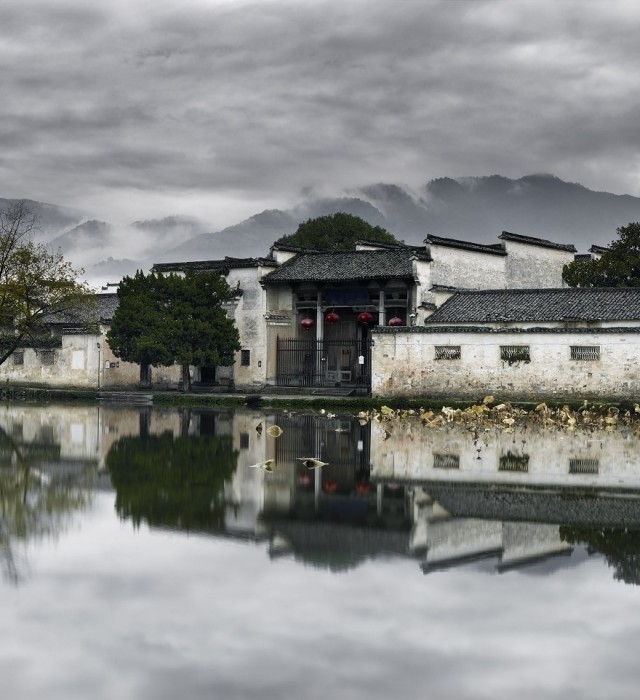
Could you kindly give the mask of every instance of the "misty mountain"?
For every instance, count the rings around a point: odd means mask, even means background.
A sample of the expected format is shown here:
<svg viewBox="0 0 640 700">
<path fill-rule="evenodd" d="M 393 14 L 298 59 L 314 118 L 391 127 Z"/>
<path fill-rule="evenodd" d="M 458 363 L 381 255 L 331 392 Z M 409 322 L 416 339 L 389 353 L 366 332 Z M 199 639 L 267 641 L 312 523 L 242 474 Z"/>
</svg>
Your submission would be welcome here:
<svg viewBox="0 0 640 700">
<path fill-rule="evenodd" d="M 79 253 L 104 248 L 108 245 L 109 239 L 113 229 L 111 225 L 105 222 L 96 220 L 89 220 L 76 226 L 51 240 L 50 245 L 54 250 L 58 250 L 68 257 L 77 257 Z"/>
<path fill-rule="evenodd" d="M 31 200 L 23 200 L 37 219 L 37 227 L 34 233 L 34 238 L 39 241 L 46 243 L 57 236 L 82 222 L 87 217 L 80 212 L 67 208 Z M 0 198 L 0 210 L 6 210 L 15 200 Z"/>
<path fill-rule="evenodd" d="M 214 233 L 207 224 L 192 217 L 177 216 L 133 222 L 126 227 L 86 218 L 79 212 L 49 204 L 28 202 L 39 219 L 39 238 L 60 249 L 74 264 L 85 266 L 89 279 L 112 282 L 139 269 L 148 269 L 155 262 L 182 261 L 266 255 L 275 239 L 294 232 L 300 223 L 310 218 L 341 212 L 358 215 L 373 225 L 381 225 L 409 244 L 421 244 L 429 233 L 485 243 L 496 243 L 502 230 L 574 244 L 583 253 L 593 244 L 608 245 L 616 236 L 616 228 L 640 219 L 640 197 L 593 191 L 579 184 L 566 182 L 552 175 L 543 174 L 511 179 L 498 175 L 478 177 L 438 178 L 415 190 L 396 184 L 380 183 L 352 189 L 335 198 L 320 197 L 308 192 L 293 208 L 267 210 Z M 0 200 L 0 208 L 10 201 Z"/>
<path fill-rule="evenodd" d="M 593 191 L 579 184 L 566 182 L 552 175 L 531 175 L 515 180 L 497 175 L 483 177 L 441 178 L 432 180 L 417 192 L 398 185 L 381 183 L 349 191 L 349 197 L 309 199 L 288 210 L 268 210 L 216 233 L 207 233 L 169 250 L 155 261 L 214 259 L 226 255 L 237 256 L 266 254 L 272 242 L 280 236 L 294 232 L 299 223 L 307 219 L 341 211 L 360 216 L 373 225 L 383 226 L 407 244 L 421 244 L 429 233 L 484 243 L 495 243 L 503 230 L 574 244 L 582 252 L 594 244 L 605 246 L 616 238 L 616 228 L 640 219 L 640 198 Z"/>
</svg>

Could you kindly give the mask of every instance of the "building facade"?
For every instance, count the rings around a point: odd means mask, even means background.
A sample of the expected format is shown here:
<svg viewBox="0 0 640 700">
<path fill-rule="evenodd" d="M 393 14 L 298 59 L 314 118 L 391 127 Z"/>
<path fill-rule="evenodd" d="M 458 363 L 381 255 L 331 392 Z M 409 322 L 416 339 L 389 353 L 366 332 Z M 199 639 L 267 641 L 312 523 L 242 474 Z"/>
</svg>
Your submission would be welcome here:
<svg viewBox="0 0 640 700">
<path fill-rule="evenodd" d="M 457 293 L 440 307 L 422 327 L 394 329 L 382 328 L 374 330 L 372 357 L 372 396 L 425 396 L 479 401 L 489 393 L 502 399 L 561 400 L 598 398 L 627 399 L 640 394 L 640 288 L 567 289 L 497 290 Z"/>
</svg>

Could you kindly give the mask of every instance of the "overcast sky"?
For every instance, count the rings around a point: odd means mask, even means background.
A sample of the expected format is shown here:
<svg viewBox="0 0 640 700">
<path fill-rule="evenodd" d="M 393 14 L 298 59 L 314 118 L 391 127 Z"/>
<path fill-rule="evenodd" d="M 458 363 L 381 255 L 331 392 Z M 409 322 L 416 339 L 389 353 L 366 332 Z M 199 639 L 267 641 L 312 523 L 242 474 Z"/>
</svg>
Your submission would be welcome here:
<svg viewBox="0 0 640 700">
<path fill-rule="evenodd" d="M 328 192 L 381 181 L 418 187 L 433 177 L 499 174 L 514 177 L 545 171 L 594 189 L 640 196 L 640 3 L 633 0 L 153 0 L 0 0 L 0 197 L 23 197 L 74 207 L 111 222 L 189 213 L 222 227 L 268 207 L 286 207 L 296 202 L 306 187 Z"/>
</svg>

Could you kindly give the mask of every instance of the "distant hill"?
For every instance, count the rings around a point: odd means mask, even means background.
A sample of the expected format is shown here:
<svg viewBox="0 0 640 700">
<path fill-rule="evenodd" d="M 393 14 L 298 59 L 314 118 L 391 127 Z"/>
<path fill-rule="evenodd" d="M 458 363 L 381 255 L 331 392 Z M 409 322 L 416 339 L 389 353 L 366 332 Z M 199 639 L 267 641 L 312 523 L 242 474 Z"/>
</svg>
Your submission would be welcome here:
<svg viewBox="0 0 640 700">
<path fill-rule="evenodd" d="M 309 199 L 288 210 L 269 210 L 255 215 L 240 223 L 217 232 L 204 234 L 174 247 L 157 257 L 157 261 L 208 259 L 244 255 L 250 250 L 256 255 L 265 255 L 274 239 L 294 231 L 302 220 L 340 211 L 360 216 L 373 225 L 381 225 L 408 244 L 421 244 L 429 233 L 494 244 L 503 230 L 574 244 L 580 251 L 586 251 L 592 244 L 607 245 L 615 238 L 617 227 L 640 219 L 640 197 L 592 191 L 579 184 L 566 182 L 552 175 L 531 175 L 515 180 L 497 175 L 484 177 L 442 178 L 432 180 L 417 192 L 399 185 L 382 183 L 350 191 L 350 197 Z"/>
<path fill-rule="evenodd" d="M 607 245 L 614 239 L 616 227 L 640 220 L 640 198 L 590 190 L 580 184 L 566 182 L 552 175 L 542 174 L 510 179 L 499 175 L 433 179 L 416 191 L 398 184 L 380 183 L 350 190 L 335 198 L 319 197 L 307 193 L 293 208 L 265 210 L 220 231 L 212 231 L 206 223 L 191 217 L 176 216 L 134 222 L 124 227 L 91 219 L 78 212 L 49 204 L 28 202 L 40 219 L 39 238 L 57 247 L 76 264 L 84 265 L 92 276 L 107 274 L 112 278 L 138 268 L 147 269 L 155 262 L 179 261 L 265 255 L 276 238 L 295 231 L 301 221 L 341 211 L 360 216 L 373 225 L 381 225 L 408 244 L 421 244 L 429 233 L 494 244 L 503 230 L 575 244 L 579 251 L 586 251 L 592 244 Z M 0 199 L 0 207 L 10 202 Z"/>
</svg>

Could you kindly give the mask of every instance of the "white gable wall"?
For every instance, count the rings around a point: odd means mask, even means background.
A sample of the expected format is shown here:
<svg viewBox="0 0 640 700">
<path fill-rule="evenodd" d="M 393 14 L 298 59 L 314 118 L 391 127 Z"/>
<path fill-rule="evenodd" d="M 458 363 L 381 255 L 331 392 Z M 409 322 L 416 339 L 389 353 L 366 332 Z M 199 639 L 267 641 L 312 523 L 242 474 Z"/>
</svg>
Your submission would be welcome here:
<svg viewBox="0 0 640 700">
<path fill-rule="evenodd" d="M 431 284 L 455 287 L 466 289 L 501 289 L 505 287 L 505 256 L 438 245 L 430 242 L 429 248 L 432 259 L 431 268 Z"/>
<path fill-rule="evenodd" d="M 562 279 L 562 269 L 564 265 L 574 261 L 574 253 L 557 249 L 521 243 L 505 239 L 504 244 L 507 252 L 506 261 L 506 288 L 512 289 L 525 288 L 555 288 L 566 287 Z"/>
</svg>

